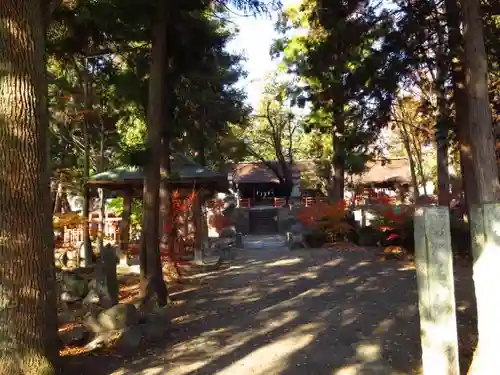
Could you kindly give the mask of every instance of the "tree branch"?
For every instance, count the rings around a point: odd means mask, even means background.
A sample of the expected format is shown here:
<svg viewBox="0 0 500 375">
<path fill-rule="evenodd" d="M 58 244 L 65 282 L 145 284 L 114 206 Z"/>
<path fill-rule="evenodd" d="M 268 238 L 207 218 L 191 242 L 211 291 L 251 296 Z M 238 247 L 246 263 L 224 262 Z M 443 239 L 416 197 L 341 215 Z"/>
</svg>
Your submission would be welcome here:
<svg viewBox="0 0 500 375">
<path fill-rule="evenodd" d="M 285 179 L 285 178 L 279 169 L 272 163 L 264 158 L 264 157 L 247 146 L 247 152 L 251 155 L 256 158 L 269 169 L 273 172 L 280 182 L 280 183 L 284 183 Z"/>
</svg>

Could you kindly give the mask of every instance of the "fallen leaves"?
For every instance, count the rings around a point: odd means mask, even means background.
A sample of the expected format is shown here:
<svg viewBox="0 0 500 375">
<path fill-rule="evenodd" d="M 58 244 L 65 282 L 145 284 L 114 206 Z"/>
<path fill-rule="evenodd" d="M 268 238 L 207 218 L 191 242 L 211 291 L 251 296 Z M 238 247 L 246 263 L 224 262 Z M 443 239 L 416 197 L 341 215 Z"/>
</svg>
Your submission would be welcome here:
<svg viewBox="0 0 500 375">
<path fill-rule="evenodd" d="M 83 346 L 84 347 L 66 347 L 62 349 L 58 352 L 61 357 L 73 356 L 77 356 L 90 353 L 90 350 Z"/>
<path fill-rule="evenodd" d="M 330 250 L 342 252 L 366 252 L 369 250 L 365 247 L 359 246 L 355 244 L 348 242 L 337 242 L 333 243 L 326 243 L 321 247 Z"/>
</svg>

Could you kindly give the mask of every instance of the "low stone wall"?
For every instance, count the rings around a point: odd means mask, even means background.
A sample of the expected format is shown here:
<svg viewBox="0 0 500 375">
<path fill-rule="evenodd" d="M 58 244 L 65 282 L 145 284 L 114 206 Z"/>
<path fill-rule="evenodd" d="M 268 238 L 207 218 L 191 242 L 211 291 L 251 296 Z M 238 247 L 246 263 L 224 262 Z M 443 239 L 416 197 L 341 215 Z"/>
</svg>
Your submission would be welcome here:
<svg viewBox="0 0 500 375">
<path fill-rule="evenodd" d="M 284 208 L 279 208 L 277 209 L 278 231 L 279 233 L 284 234 L 288 232 L 290 230 L 294 223 L 296 210 L 292 209 L 290 209 L 287 207 L 282 207 Z"/>
<path fill-rule="evenodd" d="M 278 231 L 278 233 L 283 234 L 289 231 L 294 219 L 296 209 L 282 208 L 276 208 L 276 216 Z M 244 208 L 236 208 L 233 217 L 234 225 L 237 232 L 244 234 L 250 234 L 250 209 Z"/>
<path fill-rule="evenodd" d="M 250 230 L 250 224 L 249 209 L 243 208 L 236 208 L 234 211 L 233 215 L 234 225 L 238 233 L 247 234 L 249 234 Z"/>
</svg>

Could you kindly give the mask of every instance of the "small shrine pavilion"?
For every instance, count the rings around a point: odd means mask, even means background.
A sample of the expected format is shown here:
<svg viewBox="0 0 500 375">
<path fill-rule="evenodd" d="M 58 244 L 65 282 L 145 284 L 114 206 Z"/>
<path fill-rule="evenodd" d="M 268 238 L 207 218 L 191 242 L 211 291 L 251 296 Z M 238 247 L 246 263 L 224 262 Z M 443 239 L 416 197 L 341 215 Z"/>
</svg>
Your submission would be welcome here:
<svg viewBox="0 0 500 375">
<path fill-rule="evenodd" d="M 205 202 L 213 197 L 216 192 L 224 192 L 228 190 L 228 183 L 227 174 L 216 172 L 200 166 L 183 154 L 172 154 L 171 159 L 171 177 L 165 177 L 172 191 L 178 192 L 181 199 L 195 192 L 196 198 L 190 211 L 186 213 L 183 219 L 183 228 L 179 228 L 186 241 L 194 248 L 202 247 L 208 237 L 207 225 L 202 208 Z M 142 199 L 144 176 L 141 168 L 124 166 L 93 175 L 87 182 L 89 194 L 95 194 L 97 189 L 103 189 L 108 197 L 110 194 L 123 197 L 123 212 L 119 225 L 119 246 L 122 251 L 127 252 L 129 248 L 130 236 L 130 218 L 132 211 L 132 199 L 137 198 Z"/>
</svg>

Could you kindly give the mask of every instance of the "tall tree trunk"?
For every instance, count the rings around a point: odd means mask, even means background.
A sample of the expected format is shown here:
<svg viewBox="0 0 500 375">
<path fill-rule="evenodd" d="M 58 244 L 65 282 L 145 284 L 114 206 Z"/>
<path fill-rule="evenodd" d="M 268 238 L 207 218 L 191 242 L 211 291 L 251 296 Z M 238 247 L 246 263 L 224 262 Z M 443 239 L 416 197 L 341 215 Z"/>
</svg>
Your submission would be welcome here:
<svg viewBox="0 0 500 375">
<path fill-rule="evenodd" d="M 335 202 L 339 201 L 344 199 L 344 189 L 345 167 L 345 146 L 343 142 L 343 135 L 345 128 L 345 120 L 342 113 L 341 115 L 335 116 L 335 123 L 332 128 L 333 148 L 333 154 L 330 172 L 330 179 L 329 198 Z"/>
<path fill-rule="evenodd" d="M 162 143 L 162 149 L 160 170 L 161 176 L 159 199 L 160 199 L 160 240 L 162 248 L 164 247 L 168 249 L 168 240 L 171 224 L 170 217 L 169 217 L 171 193 L 169 188 L 168 179 L 170 175 L 170 151 L 168 147 L 168 140 L 164 137 Z"/>
<path fill-rule="evenodd" d="M 58 214 L 62 213 L 62 207 L 63 195 L 64 191 L 63 184 L 60 180 L 57 185 L 57 189 L 54 203 L 53 214 Z"/>
<path fill-rule="evenodd" d="M 101 252 L 104 247 L 104 243 L 106 219 L 106 211 L 105 207 L 106 197 L 106 191 L 102 188 L 99 189 L 100 205 L 100 220 L 99 224 L 98 245 L 99 252 Z M 99 168 L 99 172 L 104 172 L 105 168 L 105 152 L 104 145 L 105 137 L 104 124 L 101 119 L 100 138 L 100 145 Z"/>
<path fill-rule="evenodd" d="M 479 0 L 461 0 L 465 46 L 465 65 L 466 89 L 468 104 L 468 134 L 470 142 L 473 167 L 479 202 L 469 202 L 473 204 L 494 201 L 498 198 L 498 173 L 492 123 L 492 118 L 489 103 L 487 73 L 487 57 L 485 49 Z M 474 263 L 474 280 L 477 304 L 479 341 L 470 372 L 472 374 L 498 374 L 500 370 L 500 358 L 495 350 L 500 332 L 500 322 L 498 318 L 500 311 L 500 299 L 491 293 L 491 286 L 499 283 L 497 263 L 494 259 L 479 259 L 483 251 L 473 251 Z"/>
<path fill-rule="evenodd" d="M 408 130 L 405 124 L 401 122 L 400 127 L 401 131 L 402 139 L 408 158 L 410 166 L 410 170 L 413 187 L 413 198 L 415 203 L 417 202 L 419 195 L 418 186 L 418 182 L 416 172 L 415 162 L 413 158 Z"/>
<path fill-rule="evenodd" d="M 423 159 L 421 150 L 414 134 L 412 134 L 411 137 L 412 143 L 416 158 L 416 163 L 418 167 L 418 172 L 421 180 L 421 184 L 424 192 L 424 195 L 428 196 L 427 188 L 426 183 L 427 185 L 427 181 L 425 176 L 425 172 L 423 166 Z"/>
<path fill-rule="evenodd" d="M 455 129 L 457 138 L 459 145 L 460 160 L 463 188 L 466 194 L 466 200 L 467 210 L 470 215 L 470 203 L 479 201 L 475 182 L 473 162 L 471 152 L 470 142 L 467 130 L 468 125 L 467 94 L 465 90 L 465 76 L 463 66 L 464 57 L 463 54 L 463 37 L 460 28 L 460 13 L 458 4 L 458 0 L 445 0 L 449 34 L 450 58 L 452 83 L 453 91 L 453 98 L 455 106 Z"/>
<path fill-rule="evenodd" d="M 444 44 L 443 31 L 441 25 L 438 25 L 438 37 L 439 41 L 436 53 L 438 69 L 437 70 L 437 78 L 435 84 L 435 91 L 437 99 L 438 113 L 436 132 L 437 160 L 437 174 L 438 196 L 438 202 L 440 205 L 449 206 L 450 200 L 450 187 L 449 164 L 449 157 L 448 153 L 449 147 L 449 141 L 448 137 L 449 129 L 449 113 L 445 90 L 445 82 L 447 78 L 447 67 L 444 52 L 445 45 Z"/>
<path fill-rule="evenodd" d="M 122 217 L 120 223 L 120 250 L 124 253 L 128 251 L 129 244 L 130 240 L 130 220 L 132 209 L 133 191 L 131 190 L 124 191 Z"/>
<path fill-rule="evenodd" d="M 445 0 L 448 27 L 450 54 L 449 58 L 451 67 L 451 73 L 453 92 L 453 98 L 455 106 L 455 131 L 459 146 L 460 163 L 463 189 L 465 193 L 465 205 L 467 209 L 467 217 L 470 218 L 471 202 L 478 202 L 477 192 L 475 182 L 473 162 L 470 151 L 470 141 L 467 132 L 468 123 L 467 96 L 465 89 L 465 76 L 463 66 L 464 57 L 463 54 L 463 37 L 460 28 L 460 13 L 458 4 L 458 0 Z"/>
<path fill-rule="evenodd" d="M 179 279 L 181 276 L 180 270 L 178 266 L 178 262 L 175 245 L 177 230 L 174 220 L 174 216 L 171 187 L 168 182 L 167 178 L 171 175 L 171 162 L 170 158 L 171 154 L 169 137 L 164 137 L 162 141 L 161 172 L 163 178 L 162 179 L 160 187 L 160 199 L 161 245 L 162 249 L 166 249 L 168 256 L 167 272 L 173 279 Z"/>
<path fill-rule="evenodd" d="M 206 112 L 206 108 L 204 105 L 203 110 L 203 116 L 202 120 L 199 124 L 200 133 L 199 136 L 199 141 L 198 160 L 199 164 L 203 167 L 206 167 L 207 162 L 206 161 L 206 143 L 205 126 L 205 122 L 207 117 Z"/>
<path fill-rule="evenodd" d="M 168 67 L 167 50 L 167 0 L 159 0 L 158 4 L 157 17 L 154 23 L 149 84 L 147 135 L 148 159 L 145 171 L 143 198 L 143 222 L 140 257 L 141 279 L 141 295 L 145 304 L 154 293 L 156 295 L 158 304 L 162 306 L 168 303 L 168 293 L 164 282 L 160 255 L 159 220 L 160 161 L 162 151 L 161 142 L 163 130 L 165 123 L 166 83 Z"/>
<path fill-rule="evenodd" d="M 471 155 L 474 162 L 473 168 L 478 192 L 478 198 L 481 202 L 494 201 L 498 198 L 498 170 L 496 161 L 495 144 L 493 133 L 491 112 L 489 104 L 487 73 L 487 57 L 485 49 L 481 16 L 480 18 L 479 0 L 461 0 L 463 15 L 465 46 L 465 64 L 466 90 L 468 102 L 468 133 L 471 145 Z"/>
<path fill-rule="evenodd" d="M 0 2 L 0 17 L 2 24 L 0 31 L 0 64 L 2 71 L 0 78 L 0 170 L 0 259 L 2 266 L 0 270 L 0 373 L 9 375 L 55 374 L 58 353 L 56 294 L 51 203 L 49 183 L 48 156 L 48 131 L 47 86 L 45 74 L 45 30 L 43 26 L 42 7 L 40 3 L 27 0 L 5 0 Z"/>
<path fill-rule="evenodd" d="M 85 264 L 89 264 L 92 263 L 93 254 L 92 245 L 90 239 L 89 221 L 90 209 L 90 197 L 89 190 L 87 186 L 87 181 L 89 180 L 90 164 L 89 135 L 89 124 L 90 112 L 92 108 L 91 96 L 90 94 L 91 84 L 89 74 L 87 67 L 88 62 L 86 57 L 83 62 L 84 108 L 83 134 L 84 138 L 84 155 L 83 178 L 84 182 L 83 191 L 83 199 L 82 216 L 84 217 L 83 228 L 83 247 Z"/>
</svg>

